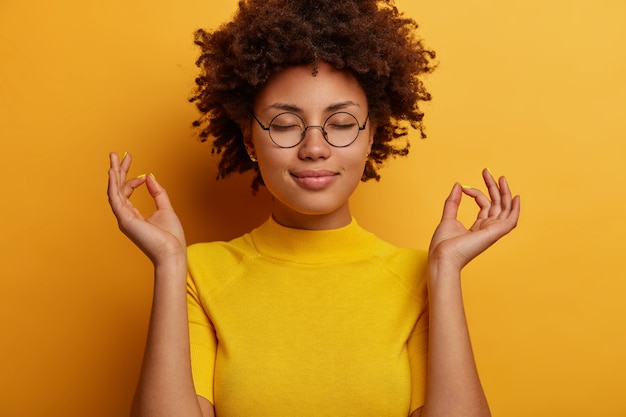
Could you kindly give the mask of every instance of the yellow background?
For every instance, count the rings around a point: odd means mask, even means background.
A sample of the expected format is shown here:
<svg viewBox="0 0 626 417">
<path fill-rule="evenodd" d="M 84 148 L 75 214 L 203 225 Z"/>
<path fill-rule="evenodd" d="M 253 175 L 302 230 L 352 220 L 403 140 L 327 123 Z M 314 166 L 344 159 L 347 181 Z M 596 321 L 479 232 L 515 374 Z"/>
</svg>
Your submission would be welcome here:
<svg viewBox="0 0 626 417">
<path fill-rule="evenodd" d="M 626 416 L 626 282 L 624 269 L 626 222 L 626 116 L 626 3 L 622 0 L 443 0 L 398 0 L 398 5 L 421 23 L 423 36 L 438 53 L 440 68 L 427 79 L 435 100 L 426 107 L 428 140 L 414 139 L 410 158 L 390 162 L 380 183 L 364 184 L 353 198 L 353 212 L 363 225 L 398 245 L 425 247 L 437 222 L 442 203 L 454 181 L 478 187 L 483 166 L 508 177 L 515 192 L 522 194 L 522 217 L 518 229 L 467 268 L 463 285 L 475 351 L 484 386 L 495 416 Z M 195 74 L 192 30 L 225 21 L 233 12 L 236 1 L 112 0 L 82 0 L 35 1 L 0 0 L 0 131 L 2 158 L 0 165 L 0 416 L 126 416 L 142 356 L 151 296 L 151 265 L 118 231 L 105 196 L 108 151 L 133 152 L 136 162 L 132 173 L 154 172 L 169 191 L 191 241 L 233 238 L 266 218 L 269 198 L 264 192 L 253 198 L 248 191 L 249 176 L 214 182 L 216 161 L 208 146 L 198 143 L 189 125 L 197 113 L 187 101 Z M 147 210 L 152 204 L 142 192 L 136 202 Z M 476 210 L 469 203 L 461 215 L 469 220 Z"/>
</svg>

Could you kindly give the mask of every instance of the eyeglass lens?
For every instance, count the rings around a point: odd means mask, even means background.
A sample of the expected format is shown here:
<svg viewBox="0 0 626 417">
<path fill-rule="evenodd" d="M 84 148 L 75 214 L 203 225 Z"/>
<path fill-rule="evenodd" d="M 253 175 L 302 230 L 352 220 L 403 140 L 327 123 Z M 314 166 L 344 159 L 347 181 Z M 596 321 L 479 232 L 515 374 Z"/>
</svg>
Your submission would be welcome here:
<svg viewBox="0 0 626 417">
<path fill-rule="evenodd" d="M 304 138 L 307 129 L 312 128 L 320 128 L 320 126 L 307 126 L 302 118 L 295 113 L 285 112 L 274 117 L 270 123 L 269 128 L 270 137 L 275 144 L 282 147 L 292 147 L 298 145 Z M 321 128 L 328 143 L 337 147 L 344 147 L 349 145 L 355 140 L 359 133 L 360 127 L 355 116 L 346 112 L 338 112 L 329 116 Z"/>
</svg>

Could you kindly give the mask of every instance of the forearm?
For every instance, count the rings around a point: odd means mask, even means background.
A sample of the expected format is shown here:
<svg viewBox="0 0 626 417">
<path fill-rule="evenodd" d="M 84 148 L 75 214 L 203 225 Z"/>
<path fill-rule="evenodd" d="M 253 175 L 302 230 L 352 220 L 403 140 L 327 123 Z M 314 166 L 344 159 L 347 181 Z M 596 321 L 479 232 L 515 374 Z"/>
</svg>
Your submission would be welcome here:
<svg viewBox="0 0 626 417">
<path fill-rule="evenodd" d="M 477 372 L 470 341 L 463 303 L 460 279 L 460 271 L 454 268 L 431 264 L 429 270 L 429 306 L 430 318 L 427 392 L 422 417 L 445 416 L 464 416 L 481 417 L 490 415 L 488 405 Z"/>
<path fill-rule="evenodd" d="M 189 348 L 189 337 L 186 300 L 186 259 L 182 256 L 175 261 L 155 267 L 155 278 L 153 302 L 148 335 L 140 378 L 134 400 L 131 415 L 135 417 L 172 416 L 201 417 L 201 413 L 192 380 Z"/>
</svg>

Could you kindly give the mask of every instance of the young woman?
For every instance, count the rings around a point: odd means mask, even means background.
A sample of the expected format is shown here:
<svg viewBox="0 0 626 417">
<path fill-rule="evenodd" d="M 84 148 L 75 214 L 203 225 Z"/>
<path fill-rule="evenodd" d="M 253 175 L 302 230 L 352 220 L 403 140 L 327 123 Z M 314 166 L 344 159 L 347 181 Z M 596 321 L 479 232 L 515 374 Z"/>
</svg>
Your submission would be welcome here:
<svg viewBox="0 0 626 417">
<path fill-rule="evenodd" d="M 197 123 L 221 154 L 221 175 L 253 169 L 258 173 L 253 187 L 263 184 L 274 197 L 271 218 L 254 230 L 230 242 L 213 242 L 186 246 L 183 230 L 164 190 L 152 175 L 127 179 L 132 157 L 111 154 L 108 195 L 121 230 L 152 260 L 155 268 L 154 300 L 144 361 L 133 407 L 134 416 L 434 416 L 487 416 L 490 412 L 476 371 L 463 308 L 459 273 L 466 264 L 516 226 L 520 207 L 519 197 L 513 197 L 503 176 L 497 180 L 486 170 L 482 173 L 489 194 L 455 184 L 444 206 L 443 215 L 427 252 L 397 248 L 364 231 L 351 216 L 348 199 L 360 181 L 378 177 L 376 168 L 390 155 L 406 154 L 404 122 L 422 130 L 418 101 L 430 99 L 417 76 L 429 71 L 433 55 L 414 37 L 415 23 L 399 13 L 388 1 L 356 0 L 347 2 L 294 0 L 242 2 L 233 20 L 213 33 L 198 30 L 196 42 L 202 48 L 196 102 L 203 116 Z M 129 202 L 134 189 L 145 185 L 156 202 L 156 211 L 146 218 Z M 463 193 L 473 198 L 480 209 L 476 220 L 468 230 L 456 219 L 457 212 Z"/>
</svg>

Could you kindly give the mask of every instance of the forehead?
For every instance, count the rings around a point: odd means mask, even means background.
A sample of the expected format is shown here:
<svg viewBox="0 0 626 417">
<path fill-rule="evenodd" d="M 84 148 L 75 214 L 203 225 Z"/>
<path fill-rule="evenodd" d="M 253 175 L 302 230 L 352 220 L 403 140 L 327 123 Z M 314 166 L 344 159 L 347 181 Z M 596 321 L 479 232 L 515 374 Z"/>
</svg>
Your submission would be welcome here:
<svg viewBox="0 0 626 417">
<path fill-rule="evenodd" d="M 268 81 L 258 94 L 255 100 L 255 111 L 262 111 L 275 107 L 287 107 L 292 106 L 303 111 L 314 111 L 329 108 L 338 103 L 354 103 L 354 106 L 366 108 L 367 104 L 365 93 L 353 75 L 346 71 L 338 70 L 324 62 L 320 62 L 317 73 L 313 74 L 312 66 L 305 65 L 289 67 L 274 74 Z"/>
</svg>

